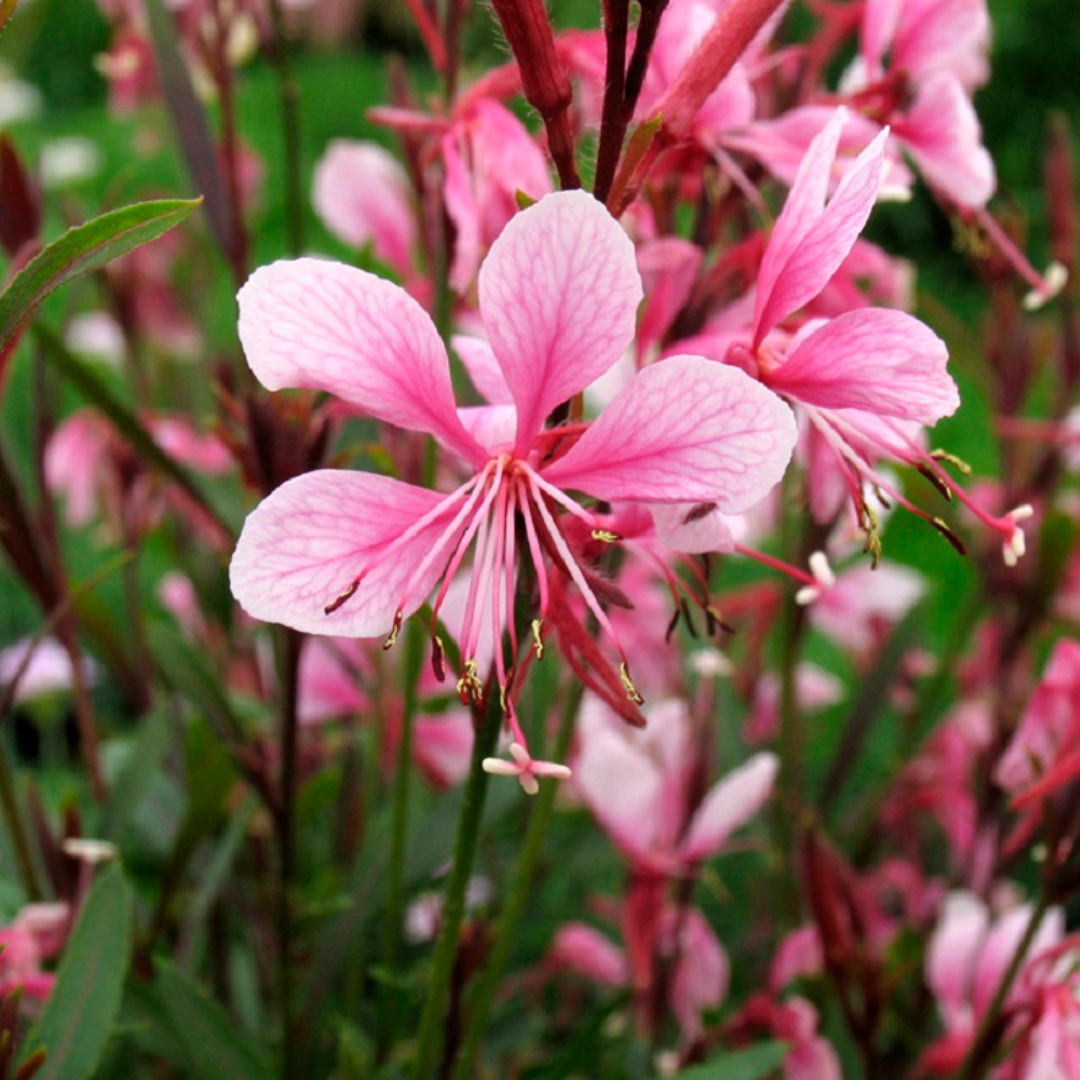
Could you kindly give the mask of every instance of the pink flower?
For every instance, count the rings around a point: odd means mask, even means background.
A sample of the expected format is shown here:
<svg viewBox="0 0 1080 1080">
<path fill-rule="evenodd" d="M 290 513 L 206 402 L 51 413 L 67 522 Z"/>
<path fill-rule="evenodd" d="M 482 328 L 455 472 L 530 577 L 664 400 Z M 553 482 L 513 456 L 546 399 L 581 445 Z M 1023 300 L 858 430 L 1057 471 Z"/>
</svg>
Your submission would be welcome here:
<svg viewBox="0 0 1080 1080">
<path fill-rule="evenodd" d="M 406 278 L 412 271 L 416 224 L 408 178 L 403 168 L 389 152 L 375 143 L 339 139 L 331 142 L 315 167 L 312 196 L 315 211 L 330 232 L 345 243 L 359 249 L 370 243 L 376 257 Z"/>
<path fill-rule="evenodd" d="M 1064 639 L 1059 641 L 1013 737 L 997 764 L 993 778 L 999 785 L 1026 804 L 1042 800 L 1080 775 L 1080 751 L 1077 746 L 1080 729 L 1080 642 Z"/>
<path fill-rule="evenodd" d="M 57 953 L 63 946 L 70 925 L 70 906 L 65 902 L 28 904 L 21 909 L 12 925 L 0 930 L 0 999 L 19 989 L 30 999 L 39 1003 L 45 1001 L 51 993 L 55 982 L 55 975 L 41 970 L 42 962 Z"/>
<path fill-rule="evenodd" d="M 732 835 L 755 816 L 771 794 L 779 763 L 773 753 L 758 753 L 710 788 L 696 807 L 689 805 L 688 796 L 700 758 L 693 740 L 689 714 L 683 702 L 673 699 L 657 703 L 648 710 L 648 727 L 631 730 L 596 701 L 583 710 L 580 720 L 580 749 L 574 765 L 575 786 L 608 835 L 638 870 L 661 875 L 678 875 L 723 849 Z"/>
<path fill-rule="evenodd" d="M 538 655 L 550 591 L 543 551 L 576 586 L 602 629 L 613 637 L 611 624 L 555 515 L 562 511 L 598 529 L 597 519 L 565 492 L 570 488 L 609 502 L 713 502 L 734 513 L 761 499 L 784 472 L 795 437 L 794 422 L 785 405 L 740 373 L 694 356 L 675 356 L 638 373 L 591 425 L 545 430 L 545 417 L 608 369 L 631 343 L 641 290 L 631 242 L 601 205 L 582 191 L 548 196 L 513 219 L 493 245 L 479 276 L 479 305 L 491 347 L 512 396 L 513 435 L 469 430 L 455 406 L 446 351 L 428 315 L 400 288 L 360 270 L 310 259 L 277 263 L 257 271 L 241 291 L 239 331 L 251 367 L 266 387 L 312 387 L 337 394 L 385 422 L 431 434 L 461 459 L 471 475 L 447 496 L 372 473 L 323 470 L 296 477 L 276 490 L 248 517 L 231 565 L 232 592 L 254 617 L 313 633 L 366 637 L 390 632 L 391 645 L 403 619 L 421 606 L 442 579 L 432 608 L 437 616 L 452 579 L 473 547 L 470 588 L 458 637 L 464 667 L 457 687 L 464 700 L 480 700 L 485 679 L 475 659 L 483 625 L 498 643 L 509 633 L 511 659 L 518 654 L 513 609 L 519 556 L 532 561 L 539 593 L 534 631 Z M 528 749 L 510 699 L 512 668 L 501 647 L 495 650 L 496 677 L 516 742 Z M 637 698 L 622 654 L 627 694 Z"/>
</svg>

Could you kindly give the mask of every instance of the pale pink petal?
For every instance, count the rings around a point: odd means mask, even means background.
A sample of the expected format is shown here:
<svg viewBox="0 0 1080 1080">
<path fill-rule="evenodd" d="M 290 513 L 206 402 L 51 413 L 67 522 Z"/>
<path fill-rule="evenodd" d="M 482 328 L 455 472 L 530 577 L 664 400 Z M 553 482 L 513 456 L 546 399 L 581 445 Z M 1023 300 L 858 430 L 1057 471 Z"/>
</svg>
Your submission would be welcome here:
<svg viewBox="0 0 1080 1080">
<path fill-rule="evenodd" d="M 450 275 L 451 285 L 461 294 L 472 286 L 484 250 L 491 245 L 518 210 L 517 197 L 519 191 L 535 200 L 551 192 L 551 178 L 543 151 L 517 117 L 503 106 L 487 98 L 480 98 L 458 111 L 458 117 L 444 137 L 442 145 L 446 174 L 444 193 L 448 212 L 455 226 L 454 257 Z"/>
<path fill-rule="evenodd" d="M 913 76 L 916 83 L 934 73 L 945 72 L 954 75 L 967 90 L 975 89 L 987 80 L 989 73 L 988 55 L 991 26 L 986 0 L 905 0 L 893 42 L 892 66 Z"/>
<path fill-rule="evenodd" d="M 625 986 L 629 979 L 629 971 L 624 953 L 605 936 L 590 926 L 579 922 L 571 922 L 560 927 L 555 936 L 550 953 L 551 960 L 560 967 L 577 972 L 606 986 L 617 987 Z"/>
<path fill-rule="evenodd" d="M 386 477 L 360 472 L 321 470 L 296 477 L 275 490 L 247 518 L 230 567 L 231 589 L 241 606 L 256 619 L 285 624 L 303 632 L 358 637 L 376 636 L 389 633 L 408 581 L 453 517 L 453 506 L 381 562 L 364 578 L 354 595 L 329 616 L 324 611 L 386 547 L 440 503 L 440 494 Z M 441 573 L 446 560 L 436 558 L 417 583 L 404 616 L 420 606 Z"/>
<path fill-rule="evenodd" d="M 796 427 L 791 412 L 776 396 L 739 370 L 696 356 L 673 356 L 640 371 L 616 397 L 569 452 L 543 472 L 551 482 L 611 501 L 668 502 L 716 502 L 724 513 L 738 513 L 762 499 L 783 475 L 796 439 Z"/>
<path fill-rule="evenodd" d="M 822 325 L 797 343 L 780 366 L 762 378 L 772 389 L 800 401 L 826 408 L 854 408 L 932 425 L 957 409 L 960 398 L 955 384 L 946 370 L 948 355 L 944 342 L 920 321 L 902 311 L 870 308 L 848 312 Z"/>
<path fill-rule="evenodd" d="M 891 45 L 895 34 L 902 7 L 902 0 L 866 0 L 861 27 L 861 52 L 871 80 L 875 82 L 881 73 L 883 60 Z"/>
<path fill-rule="evenodd" d="M 759 344 L 767 331 L 818 294 L 843 262 L 865 224 L 876 199 L 882 177 L 887 131 L 881 131 L 845 172 L 825 210 L 820 210 L 822 194 L 826 186 L 839 133 L 832 122 L 812 144 L 805 160 L 827 171 L 823 178 L 800 172 L 779 218 L 763 260 L 755 317 L 754 347 Z M 834 151 L 826 160 L 822 151 Z M 794 204 L 791 217 L 786 211 Z"/>
<path fill-rule="evenodd" d="M 948 1027 L 954 1027 L 970 1019 L 968 1005 L 974 968 L 989 927 L 989 916 L 985 905 L 974 893 L 958 891 L 948 894 L 939 921 L 928 947 L 926 957 L 926 979 L 939 1004 Z"/>
<path fill-rule="evenodd" d="M 552 193 L 515 217 L 498 238 L 481 269 L 479 283 L 480 306 L 491 343 L 519 410 L 518 451 L 525 454 L 548 414 L 610 368 L 633 340 L 636 312 L 642 293 L 632 242 L 602 204 L 583 191 Z"/>
<path fill-rule="evenodd" d="M 628 739 L 609 729 L 598 728 L 589 732 L 573 765 L 573 785 L 615 843 L 630 857 L 647 858 L 654 847 L 659 824 L 653 811 L 661 797 L 662 776 L 653 761 L 630 744 Z"/>
<path fill-rule="evenodd" d="M 670 993 L 672 1011 L 679 1022 L 684 1038 L 691 1040 L 700 1035 L 702 1030 L 701 1014 L 704 1010 L 718 1007 L 727 995 L 730 979 L 730 965 L 727 955 L 705 917 L 695 907 L 679 910 L 669 909 L 671 920 L 678 926 L 677 957 L 672 978 Z"/>
<path fill-rule="evenodd" d="M 484 339 L 459 333 L 451 338 L 451 345 L 462 361 L 474 386 L 489 405 L 501 405 L 512 404 L 513 398 L 504 376 L 490 344 Z"/>
<path fill-rule="evenodd" d="M 679 850 L 680 859 L 687 862 L 696 862 L 718 852 L 727 841 L 731 834 L 755 816 L 771 794 L 780 762 L 773 753 L 761 752 L 734 770 L 712 788 L 694 815 L 687 834 Z"/>
<path fill-rule="evenodd" d="M 658 343 L 688 299 L 703 260 L 703 250 L 696 245 L 677 237 L 663 237 L 641 244 L 637 250 L 637 262 L 647 300 L 643 312 L 637 335 L 639 354 L 643 354 L 652 346 Z"/>
<path fill-rule="evenodd" d="M 942 73 L 929 78 L 921 84 L 915 101 L 903 120 L 895 123 L 895 133 L 903 142 L 926 182 L 963 207 L 982 208 L 997 188 L 994 162 L 982 143 L 981 127 L 970 99 L 955 77 Z"/>
<path fill-rule="evenodd" d="M 328 391 L 363 409 L 368 414 L 397 426 L 431 433 L 478 464 L 487 457 L 466 432 L 457 417 L 446 351 L 429 316 L 403 289 L 372 274 L 337 263 L 307 258 L 293 261 L 280 261 L 256 270 L 239 292 L 239 334 L 251 369 L 268 389 L 304 387 Z"/>
<path fill-rule="evenodd" d="M 745 532 L 745 521 L 741 518 L 725 516 L 708 503 L 691 504 L 655 504 L 650 508 L 658 538 L 670 550 L 688 554 L 711 552 L 732 552 L 737 541 Z"/>
<path fill-rule="evenodd" d="M 512 449 L 517 428 L 517 409 L 512 405 L 477 406 L 458 409 L 458 415 L 463 425 L 472 437 L 493 456 Z"/>
<path fill-rule="evenodd" d="M 330 232 L 346 244 L 359 249 L 370 243 L 377 258 L 405 276 L 411 269 L 416 227 L 408 178 L 403 168 L 389 152 L 375 143 L 338 139 L 331 142 L 315 167 L 312 195 L 315 211 Z"/>
<path fill-rule="evenodd" d="M 757 337 L 763 337 L 772 324 L 763 322 L 762 316 L 786 264 L 824 210 L 826 197 L 833 178 L 833 168 L 842 130 L 847 120 L 847 110 L 838 108 L 811 141 L 803 157 L 783 208 L 775 224 L 759 270 L 754 323 Z"/>
</svg>

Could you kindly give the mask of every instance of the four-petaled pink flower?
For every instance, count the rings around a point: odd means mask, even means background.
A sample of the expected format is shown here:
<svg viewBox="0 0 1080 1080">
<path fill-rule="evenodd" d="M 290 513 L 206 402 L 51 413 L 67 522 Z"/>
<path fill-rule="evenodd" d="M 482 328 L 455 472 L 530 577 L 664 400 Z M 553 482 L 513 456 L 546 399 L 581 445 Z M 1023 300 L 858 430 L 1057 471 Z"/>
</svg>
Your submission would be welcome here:
<svg viewBox="0 0 1080 1080">
<path fill-rule="evenodd" d="M 690 355 L 674 356 L 638 372 L 592 424 L 545 428 L 546 417 L 611 367 L 632 342 L 641 289 L 632 243 L 599 202 L 581 191 L 551 194 L 513 219 L 492 246 L 479 277 L 479 311 L 513 404 L 460 412 L 455 406 L 447 354 L 431 319 L 401 288 L 361 270 L 311 259 L 279 262 L 258 270 L 239 293 L 239 334 L 253 371 L 267 388 L 308 387 L 336 394 L 385 422 L 430 434 L 465 463 L 471 475 L 447 495 L 372 473 L 322 470 L 299 476 L 274 491 L 247 519 L 231 565 L 232 592 L 249 614 L 306 632 L 365 637 L 390 633 L 391 644 L 403 619 L 423 604 L 441 579 L 432 607 L 437 616 L 451 581 L 473 548 L 470 591 L 458 635 L 462 661 L 459 693 L 478 701 L 485 681 L 474 658 L 485 622 L 499 644 L 508 634 L 510 662 L 501 644 L 495 650 L 496 677 L 516 742 L 527 749 L 508 695 L 517 648 L 513 603 L 519 557 L 532 561 L 539 599 L 533 628 L 537 647 L 550 593 L 548 561 L 573 581 L 603 631 L 615 638 L 610 622 L 558 520 L 565 512 L 600 530 L 594 515 L 565 493 L 571 488 L 599 500 L 655 504 L 712 502 L 736 514 L 761 499 L 783 474 L 795 440 L 795 424 L 787 405 L 739 371 Z M 627 694 L 637 697 L 621 651 Z"/>
</svg>

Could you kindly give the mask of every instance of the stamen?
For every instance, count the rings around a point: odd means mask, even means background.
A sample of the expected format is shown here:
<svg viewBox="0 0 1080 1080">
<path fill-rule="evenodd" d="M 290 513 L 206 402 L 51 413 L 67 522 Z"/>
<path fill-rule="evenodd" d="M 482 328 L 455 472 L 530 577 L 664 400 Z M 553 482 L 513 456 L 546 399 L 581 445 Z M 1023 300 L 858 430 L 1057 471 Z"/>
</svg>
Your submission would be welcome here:
<svg viewBox="0 0 1080 1080">
<path fill-rule="evenodd" d="M 467 706 L 471 704 L 483 705 L 483 684 L 478 675 L 476 659 L 469 659 L 464 663 L 463 673 L 457 683 L 457 691 L 462 704 Z"/>
<path fill-rule="evenodd" d="M 592 539 L 605 543 L 614 543 L 622 539 L 617 533 L 604 529 L 593 529 L 591 532 Z"/>
<path fill-rule="evenodd" d="M 432 665 L 434 674 L 438 682 L 445 683 L 446 675 L 445 648 L 441 639 L 438 635 L 432 634 Z"/>
<path fill-rule="evenodd" d="M 619 668 L 620 679 L 627 693 L 628 698 L 634 703 L 638 705 L 644 704 L 644 699 L 636 688 L 630 676 L 627 663 L 624 659 Z"/>
<path fill-rule="evenodd" d="M 542 660 L 544 656 L 545 648 L 541 633 L 543 624 L 543 618 L 532 620 L 531 626 L 533 638 L 533 647 L 537 660 Z"/>
<path fill-rule="evenodd" d="M 393 647 L 396 642 L 403 623 L 403 612 L 400 608 L 395 614 L 392 629 L 388 637 L 383 645 L 383 650 L 388 650 Z"/>
</svg>

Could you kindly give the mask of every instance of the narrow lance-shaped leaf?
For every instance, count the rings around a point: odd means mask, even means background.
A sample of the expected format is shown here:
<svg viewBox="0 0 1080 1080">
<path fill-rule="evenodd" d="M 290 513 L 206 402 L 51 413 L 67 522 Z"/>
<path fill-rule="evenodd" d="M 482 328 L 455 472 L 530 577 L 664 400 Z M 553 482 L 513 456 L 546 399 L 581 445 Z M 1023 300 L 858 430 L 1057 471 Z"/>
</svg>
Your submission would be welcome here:
<svg viewBox="0 0 1080 1080">
<path fill-rule="evenodd" d="M 226 188 L 218 156 L 203 107 L 195 91 L 187 65 L 180 52 L 179 36 L 171 15 L 161 0 L 145 0 L 145 8 L 162 90 L 190 176 L 196 188 L 206 198 L 206 214 L 215 238 L 229 263 L 235 268 L 241 253 L 237 250 L 237 233 L 232 208 L 226 196 Z"/>
<path fill-rule="evenodd" d="M 99 877 L 88 894 L 61 960 L 56 985 L 41 1017 L 28 1036 L 26 1061 L 43 1046 L 47 1053 L 45 1065 L 37 1075 L 40 1080 L 86 1080 L 93 1075 L 106 1046 L 121 1003 L 121 993 L 130 958 L 132 901 L 130 890 L 119 866 L 112 866 Z"/>
<path fill-rule="evenodd" d="M 86 272 L 96 269 L 163 234 L 186 218 L 200 204 L 201 199 L 189 200 L 159 200 L 135 204 L 109 212 L 69 231 L 45 248 L 17 274 L 0 298 L 0 355 L 13 342 L 16 334 L 39 304 L 59 286 Z"/>
<path fill-rule="evenodd" d="M 263 1080 L 270 1075 L 269 1063 L 240 1030 L 230 1015 L 195 984 L 169 964 L 160 963 L 155 986 L 176 1035 L 189 1059 L 191 1075 L 207 1080 L 218 1080 L 224 1076 L 234 1080 Z"/>
</svg>

